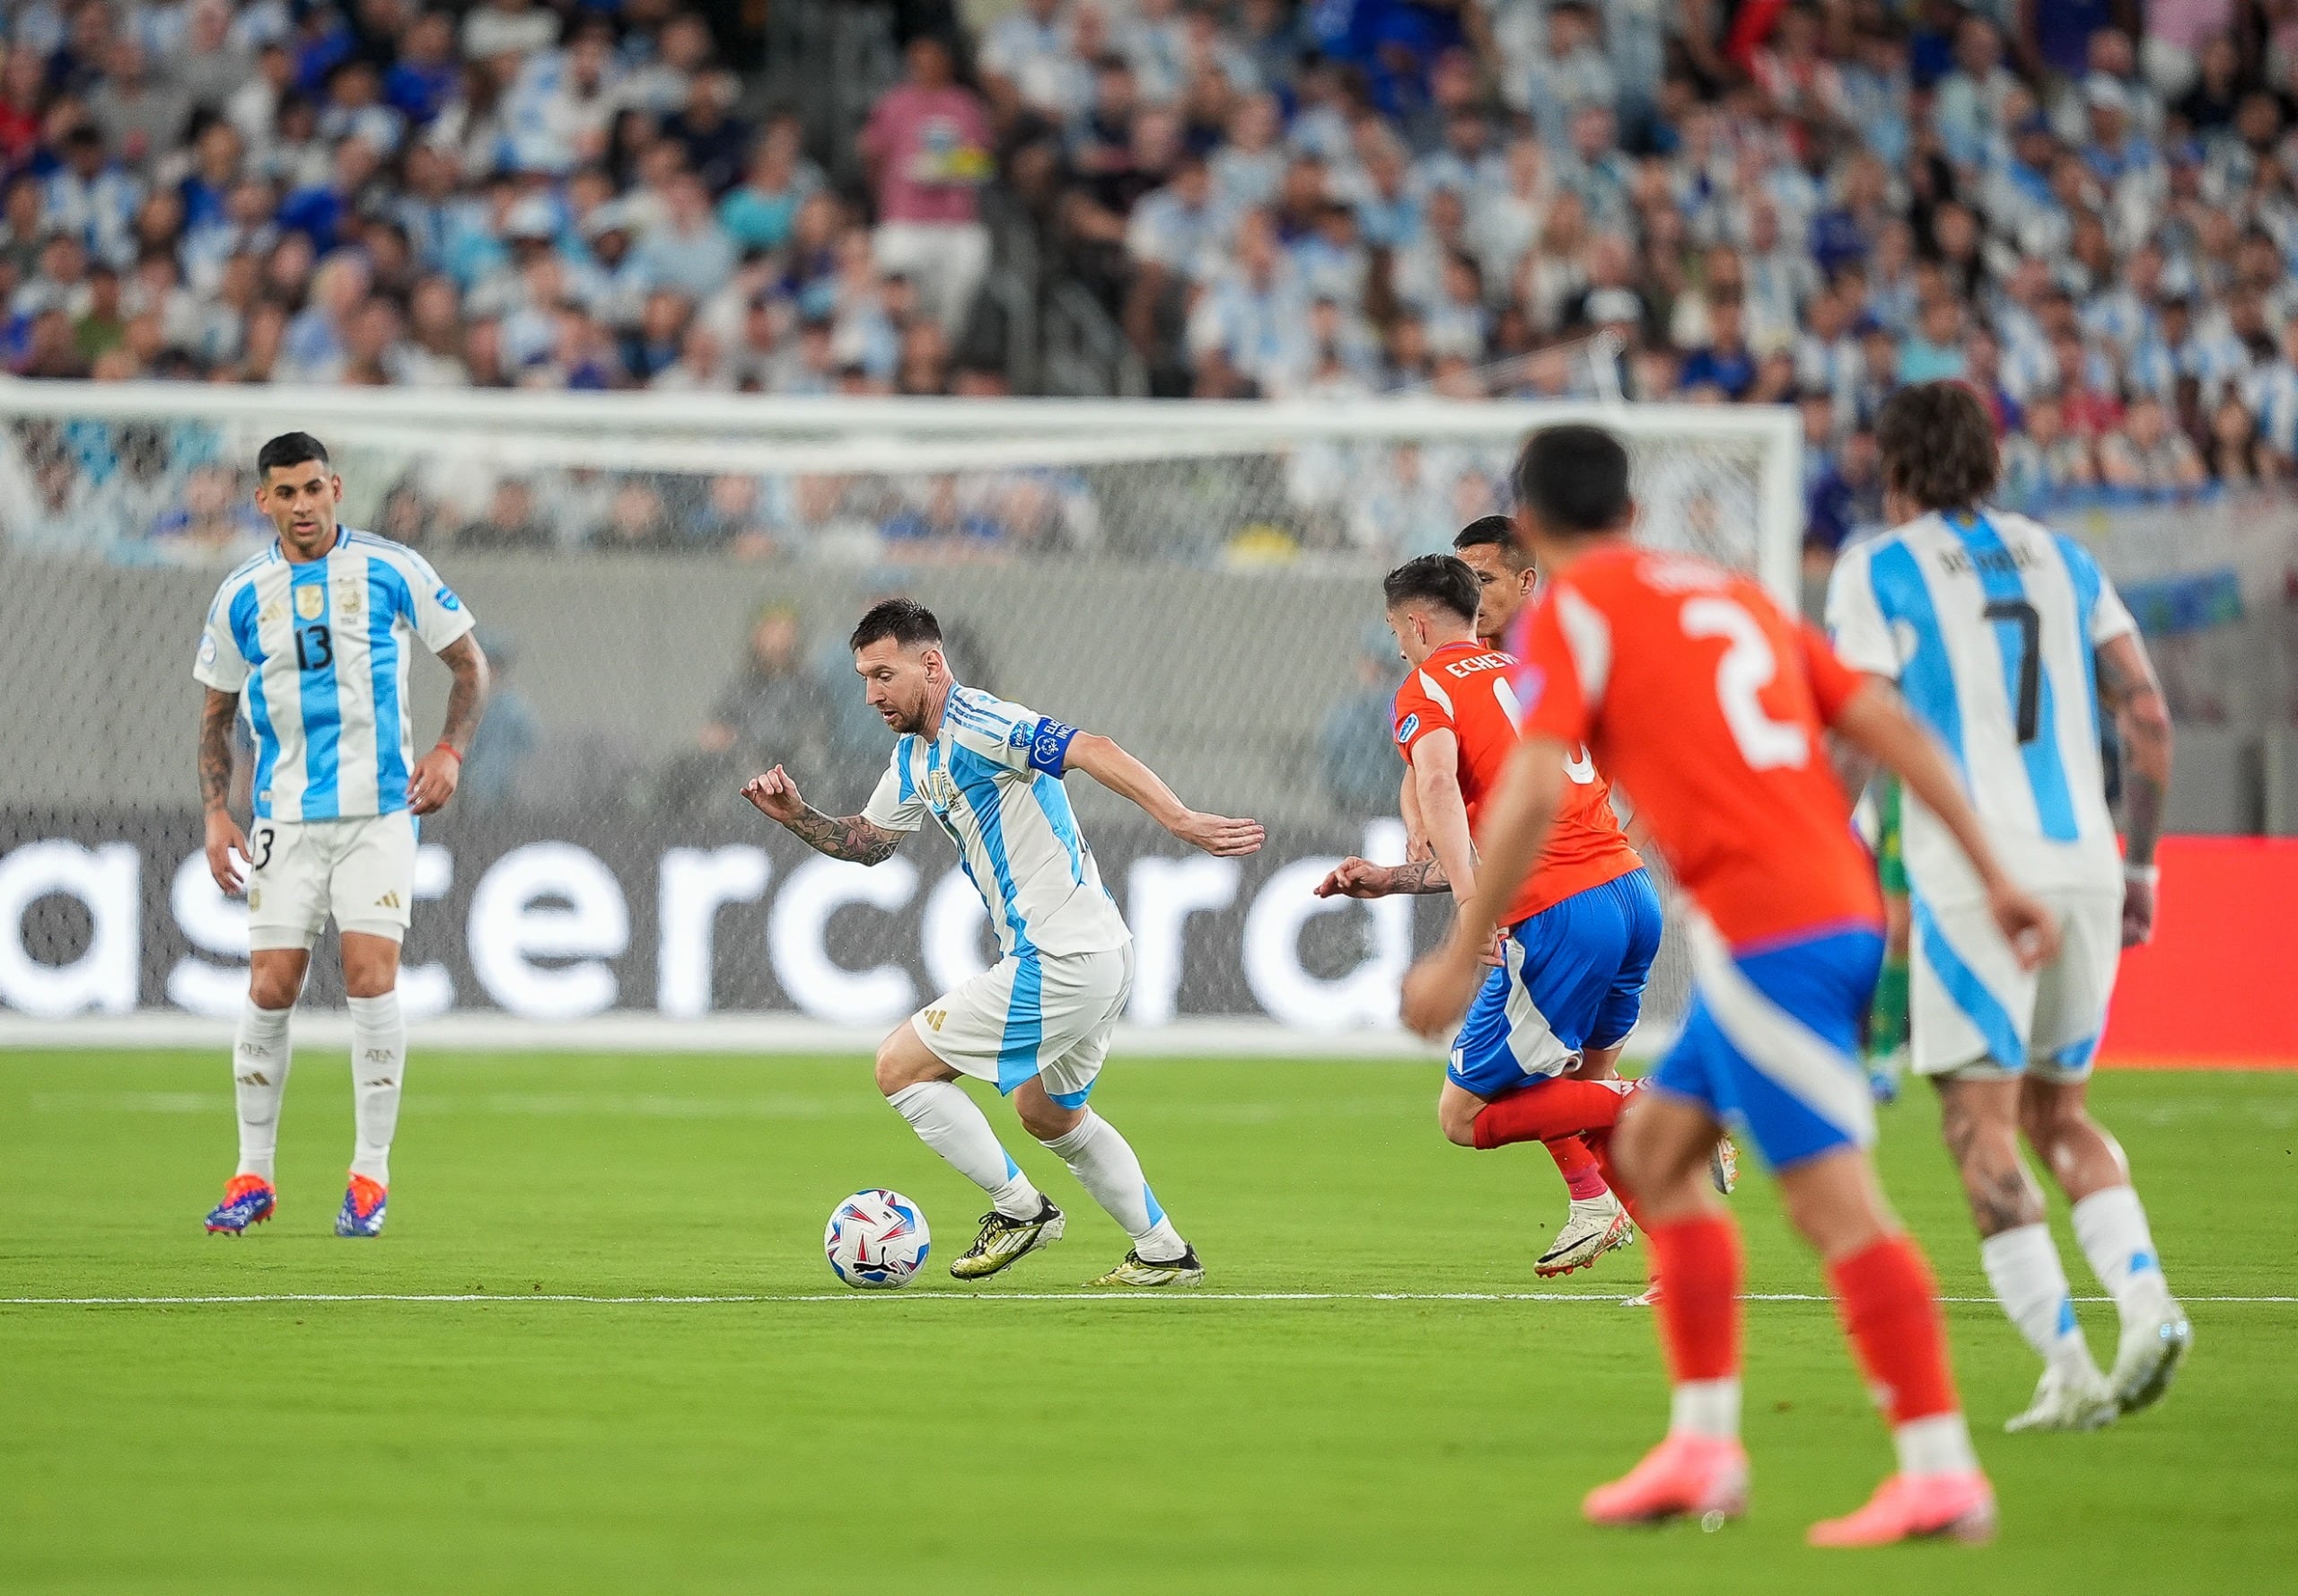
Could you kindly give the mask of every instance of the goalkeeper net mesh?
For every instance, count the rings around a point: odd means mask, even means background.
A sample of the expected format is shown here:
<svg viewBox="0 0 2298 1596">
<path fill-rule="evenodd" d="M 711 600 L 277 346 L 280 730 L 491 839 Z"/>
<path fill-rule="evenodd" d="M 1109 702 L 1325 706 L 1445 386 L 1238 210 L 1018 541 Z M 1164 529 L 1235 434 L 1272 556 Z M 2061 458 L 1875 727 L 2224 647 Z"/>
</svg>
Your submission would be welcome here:
<svg viewBox="0 0 2298 1596">
<path fill-rule="evenodd" d="M 1381 624 L 1380 574 L 1509 503 L 1508 469 L 1527 430 L 1555 419 L 1601 419 L 1629 443 L 1645 539 L 1750 568 L 1791 592 L 1800 528 L 1797 438 L 1788 412 L 1408 400 L 1329 406 L 232 390 L 19 384 L 0 399 L 0 1008 L 53 1014 L 220 1004 L 245 932 L 199 866 L 192 647 L 218 580 L 272 535 L 251 505 L 257 447 L 290 427 L 320 435 L 345 481 L 344 522 L 417 548 L 471 608 L 500 682 L 455 805 L 426 824 L 410 960 L 437 976 L 429 1005 L 567 1016 L 605 1006 L 671 1013 L 789 1011 L 873 1025 L 986 950 L 941 844 L 922 837 L 881 873 L 820 869 L 735 796 L 745 776 L 777 761 L 830 813 L 858 810 L 886 761 L 890 736 L 863 703 L 843 638 L 868 601 L 903 592 L 937 609 L 960 677 L 1049 715 L 1118 736 L 1197 806 L 1266 820 L 1270 847 L 1241 867 L 1191 861 L 1121 801 L 1076 783 L 1079 817 L 1153 965 L 1136 1017 L 1228 1016 L 1355 1025 L 1393 1015 L 1393 970 L 1411 938 L 1434 933 L 1440 904 L 1332 909 L 1305 894 L 1325 859 L 1399 847 L 1386 703 L 1402 671 Z M 413 692 L 418 744 L 437 727 L 446 675 L 422 665 Z"/>
</svg>

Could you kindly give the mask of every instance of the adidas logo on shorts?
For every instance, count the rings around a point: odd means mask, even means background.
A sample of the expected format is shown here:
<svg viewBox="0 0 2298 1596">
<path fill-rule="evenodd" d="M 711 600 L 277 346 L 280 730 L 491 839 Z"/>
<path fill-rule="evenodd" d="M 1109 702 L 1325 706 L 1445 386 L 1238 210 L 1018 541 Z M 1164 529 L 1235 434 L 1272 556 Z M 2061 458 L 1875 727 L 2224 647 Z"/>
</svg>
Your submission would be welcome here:
<svg viewBox="0 0 2298 1596">
<path fill-rule="evenodd" d="M 387 891 L 376 900 L 375 907 L 396 909 L 401 907 L 399 896 L 395 890 Z"/>
</svg>

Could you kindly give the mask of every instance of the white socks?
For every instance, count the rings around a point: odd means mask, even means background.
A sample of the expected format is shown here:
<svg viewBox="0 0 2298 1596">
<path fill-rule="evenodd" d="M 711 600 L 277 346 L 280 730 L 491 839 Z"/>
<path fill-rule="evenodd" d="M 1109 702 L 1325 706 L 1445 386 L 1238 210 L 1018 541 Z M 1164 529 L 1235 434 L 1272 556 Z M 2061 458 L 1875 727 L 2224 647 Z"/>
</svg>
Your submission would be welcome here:
<svg viewBox="0 0 2298 1596">
<path fill-rule="evenodd" d="M 1145 1262 L 1169 1262 L 1182 1258 L 1188 1246 L 1170 1222 L 1146 1183 L 1138 1158 L 1120 1134 L 1088 1108 L 1081 1123 L 1069 1134 L 1041 1144 L 1062 1159 L 1086 1190 L 1134 1240 L 1136 1253 Z"/>
<path fill-rule="evenodd" d="M 1715 1379 L 1680 1382 L 1672 1387 L 1670 1433 L 1694 1434 L 1715 1439 L 1736 1439 L 1740 1433 L 1742 1387 L 1737 1375 Z"/>
<path fill-rule="evenodd" d="M 1978 1471 L 1979 1464 L 1970 1440 L 1966 1417 L 1960 1410 L 1928 1416 L 1896 1425 L 1892 1434 L 1900 1473 L 1913 1476 L 1965 1474 Z"/>
<path fill-rule="evenodd" d="M 1042 1197 L 1004 1149 L 982 1111 L 962 1090 L 952 1082 L 918 1083 L 890 1095 L 887 1101 L 909 1123 L 922 1139 L 962 1174 L 990 1194 L 996 1211 L 1012 1218 L 1032 1219 L 1042 1208 Z"/>
<path fill-rule="evenodd" d="M 353 1026 L 352 1065 L 355 1095 L 355 1144 L 349 1171 L 389 1187 L 389 1151 L 398 1117 L 406 1051 L 406 1030 L 396 991 L 374 997 L 346 999 Z"/>
<path fill-rule="evenodd" d="M 236 1174 L 273 1179 L 280 1107 L 291 1064 L 290 1032 L 293 1008 L 268 1010 L 258 1007 L 251 999 L 244 1003 L 235 1035 L 232 1061 L 239 1134 L 239 1162 Z"/>
<path fill-rule="evenodd" d="M 2099 1191 L 2074 1206 L 2072 1215 L 2076 1236 L 2095 1275 L 2117 1304 L 2121 1316 L 2127 1320 L 2135 1311 L 2153 1306 L 2168 1291 L 2145 1212 L 2133 1186 L 2126 1184 Z"/>
<path fill-rule="evenodd" d="M 2036 1223 L 1985 1238 L 1980 1245 L 1984 1268 L 1997 1300 L 2030 1346 L 2051 1366 L 2070 1376 L 2096 1370 L 2074 1314 L 2069 1285 L 2047 1223 Z"/>
</svg>

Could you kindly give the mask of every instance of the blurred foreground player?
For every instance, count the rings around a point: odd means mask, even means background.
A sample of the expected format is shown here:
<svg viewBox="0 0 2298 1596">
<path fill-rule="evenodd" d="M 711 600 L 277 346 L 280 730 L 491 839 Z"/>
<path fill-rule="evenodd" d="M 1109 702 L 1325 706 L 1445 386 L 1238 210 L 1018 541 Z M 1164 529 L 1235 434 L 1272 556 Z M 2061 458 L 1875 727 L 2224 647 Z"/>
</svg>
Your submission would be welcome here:
<svg viewBox="0 0 2298 1596">
<path fill-rule="evenodd" d="M 2123 947 L 2147 940 L 2153 918 L 2156 847 L 2171 766 L 2171 719 L 2135 621 L 2086 549 L 2028 519 L 1984 507 L 1998 475 L 1995 435 L 1985 408 L 1960 383 L 1935 382 L 1901 390 L 1878 421 L 1888 504 L 1899 526 L 1848 551 L 1833 572 L 1827 613 L 1837 647 L 1850 666 L 1899 686 L 1911 710 L 1951 749 L 1981 821 L 2018 881 L 2048 905 L 2064 930 L 2060 955 L 2035 970 L 2022 968 L 1990 932 L 1982 890 L 1937 817 L 1911 799 L 1905 807 L 1905 870 L 1912 890 L 1912 1066 L 1938 1086 L 1943 1136 L 1962 1177 L 1989 1281 L 2003 1309 L 2045 1364 L 2032 1403 L 2008 1429 L 2092 1429 L 2160 1399 L 2191 1346 L 2191 1327 L 2170 1290 L 2121 1147 L 2088 1113 L 2087 1086 Z M 2101 1374 L 2080 1329 L 2039 1189 L 2020 1153 L 2021 1132 L 2071 1203 L 2074 1229 L 2092 1269 L 2118 1305 L 2121 1339 L 2111 1372 Z M 2112 711 L 2126 745 L 2127 855 L 2118 853 L 2100 754 L 2099 724 Z"/>
<path fill-rule="evenodd" d="M 207 864 L 219 889 L 248 897 L 251 984 L 232 1049 L 240 1144 L 239 1169 L 206 1223 L 208 1232 L 236 1234 L 272 1216 L 278 1115 L 291 1061 L 290 1022 L 316 940 L 331 915 L 338 925 L 353 1034 L 355 1140 L 337 1235 L 375 1237 L 386 1221 L 389 1162 L 405 1071 L 406 1033 L 396 990 L 400 949 L 415 893 L 417 817 L 439 810 L 456 792 L 461 760 L 484 713 L 489 676 L 469 613 L 422 556 L 400 545 L 338 524 L 342 483 L 317 438 L 294 432 L 269 440 L 259 452 L 256 504 L 276 526 L 277 540 L 224 579 L 209 610 L 192 674 L 206 687 L 198 755 Z M 414 757 L 408 682 L 413 641 L 434 652 L 454 675 L 440 741 L 419 759 Z M 229 815 L 232 730 L 243 690 L 257 744 L 251 840 Z"/>
<path fill-rule="evenodd" d="M 1812 1528 L 1814 1544 L 1859 1547 L 1928 1535 L 1990 1537 L 1995 1507 L 1959 1409 L 1928 1265 L 1887 1207 L 1867 1158 L 1875 1110 L 1855 1049 L 1882 950 L 1876 881 L 1821 744 L 1829 725 L 1901 773 L 1969 849 L 2000 931 L 2035 960 L 2056 951 L 2047 911 L 2009 881 L 1943 757 L 1889 691 L 1842 667 L 1816 632 L 1787 618 L 1753 580 L 1702 560 L 1635 547 L 1626 452 L 1609 432 L 1575 425 L 1535 434 L 1517 466 L 1521 526 L 1550 584 L 1527 633 L 1525 739 L 1487 815 L 1479 892 L 1458 934 L 1407 977 L 1404 1017 L 1425 1034 L 1451 1022 L 1476 987 L 1478 948 L 1557 812 L 1564 752 L 1584 742 L 1629 791 L 1696 910 L 1690 929 L 1700 991 L 1680 1039 L 1622 1118 L 1613 1151 L 1667 1285 L 1659 1316 L 1675 1390 L 1670 1435 L 1625 1478 L 1589 1494 L 1584 1512 L 1600 1523 L 1744 1512 L 1749 1465 L 1739 1438 L 1740 1240 L 1705 1179 L 1725 1119 L 1742 1125 L 1774 1168 L 1791 1220 L 1820 1253 L 1862 1367 L 1888 1409 L 1900 1466 L 1859 1512 Z"/>
<path fill-rule="evenodd" d="M 1497 960 L 1453 1046 L 1437 1109 L 1443 1134 L 1457 1144 L 1487 1150 L 1522 1141 L 1543 1141 L 1565 1173 L 1573 1201 L 1565 1226 L 1534 1265 L 1543 1278 L 1573 1272 L 1633 1238 L 1631 1219 L 1601 1177 L 1597 1151 L 1618 1119 L 1626 1086 L 1609 1078 L 1620 1045 L 1633 1029 L 1662 933 L 1661 899 L 1611 812 L 1608 790 L 1583 749 L 1565 761 L 1566 802 L 1537 867 L 1510 895 Z M 1434 857 L 1391 867 L 1348 858 L 1317 888 L 1319 897 L 1451 893 L 1465 909 L 1478 885 L 1473 828 L 1519 743 L 1515 661 L 1475 634 L 1480 596 L 1477 574 L 1459 557 L 1429 554 L 1390 571 L 1384 583 L 1386 620 L 1410 670 L 1395 699 L 1392 731 L 1411 772 L 1407 789 Z M 1598 1078 L 1565 1079 L 1586 1061 Z"/>
</svg>

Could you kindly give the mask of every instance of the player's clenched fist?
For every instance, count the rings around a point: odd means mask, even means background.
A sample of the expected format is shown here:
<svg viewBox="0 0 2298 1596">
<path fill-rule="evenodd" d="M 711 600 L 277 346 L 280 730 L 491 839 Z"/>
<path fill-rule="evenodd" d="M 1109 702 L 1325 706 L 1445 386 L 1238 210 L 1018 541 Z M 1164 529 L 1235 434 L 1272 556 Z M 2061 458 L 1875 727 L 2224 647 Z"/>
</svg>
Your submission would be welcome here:
<svg viewBox="0 0 2298 1596">
<path fill-rule="evenodd" d="M 778 822 L 786 823 L 797 820 L 803 816 L 806 807 L 794 781 L 779 765 L 753 779 L 742 788 L 742 795 L 764 814 Z"/>
</svg>

